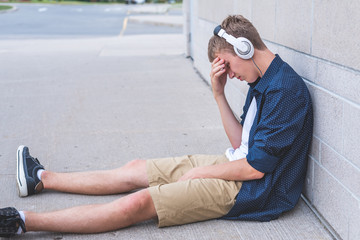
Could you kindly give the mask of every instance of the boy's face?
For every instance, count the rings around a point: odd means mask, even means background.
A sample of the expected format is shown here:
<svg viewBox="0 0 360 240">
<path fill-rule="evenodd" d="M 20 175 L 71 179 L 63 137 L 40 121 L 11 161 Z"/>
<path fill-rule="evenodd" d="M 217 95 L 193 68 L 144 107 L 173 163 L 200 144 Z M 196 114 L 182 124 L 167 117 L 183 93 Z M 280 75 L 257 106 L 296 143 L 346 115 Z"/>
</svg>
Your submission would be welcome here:
<svg viewBox="0 0 360 240">
<path fill-rule="evenodd" d="M 216 56 L 225 61 L 226 71 L 226 72 L 231 79 L 235 77 L 236 78 L 242 81 L 247 81 L 245 82 L 251 83 L 255 82 L 259 76 L 259 75 L 255 68 L 252 61 L 250 60 L 245 60 L 238 57 L 228 52 L 224 51 L 223 51 L 216 55 Z"/>
</svg>

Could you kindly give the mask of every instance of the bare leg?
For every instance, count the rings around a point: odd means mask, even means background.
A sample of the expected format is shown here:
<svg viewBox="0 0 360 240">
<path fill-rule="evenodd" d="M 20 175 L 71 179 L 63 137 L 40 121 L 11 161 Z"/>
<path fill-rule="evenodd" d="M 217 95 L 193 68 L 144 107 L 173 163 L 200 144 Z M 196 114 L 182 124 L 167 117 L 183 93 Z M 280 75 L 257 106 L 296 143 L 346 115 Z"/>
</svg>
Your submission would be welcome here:
<svg viewBox="0 0 360 240">
<path fill-rule="evenodd" d="M 25 212 L 26 218 L 26 225 L 27 231 L 42 231 L 61 232 L 84 233 L 89 233 L 104 232 L 118 229 L 126 227 L 136 223 L 154 218 L 157 216 L 152 199 L 148 190 L 144 189 L 109 203 L 105 204 L 81 206 L 48 213 L 41 213 Z"/>
<path fill-rule="evenodd" d="M 57 173 L 49 171 L 44 171 L 42 175 L 42 180 L 45 189 L 49 189 L 63 192 L 67 192 L 83 194 L 99 195 L 112 194 L 126 192 L 136 189 L 147 187 L 149 186 L 146 168 L 146 160 L 133 160 L 125 165 L 123 167 L 111 170 L 87 172 L 61 173 Z"/>
</svg>

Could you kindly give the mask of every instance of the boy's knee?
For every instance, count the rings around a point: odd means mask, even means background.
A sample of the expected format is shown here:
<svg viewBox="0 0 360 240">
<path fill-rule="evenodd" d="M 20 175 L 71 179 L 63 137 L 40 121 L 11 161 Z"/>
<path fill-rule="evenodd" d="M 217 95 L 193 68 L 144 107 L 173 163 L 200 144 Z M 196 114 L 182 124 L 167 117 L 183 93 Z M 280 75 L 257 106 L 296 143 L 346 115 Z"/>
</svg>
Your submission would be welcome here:
<svg viewBox="0 0 360 240">
<path fill-rule="evenodd" d="M 126 215 L 129 219 L 133 218 L 137 218 L 137 215 L 152 215 L 156 216 L 156 213 L 153 201 L 149 192 L 146 188 L 143 190 L 139 191 L 129 195 L 124 198 L 124 201 L 120 201 L 119 203 L 119 207 L 123 210 L 122 214 Z"/>
</svg>

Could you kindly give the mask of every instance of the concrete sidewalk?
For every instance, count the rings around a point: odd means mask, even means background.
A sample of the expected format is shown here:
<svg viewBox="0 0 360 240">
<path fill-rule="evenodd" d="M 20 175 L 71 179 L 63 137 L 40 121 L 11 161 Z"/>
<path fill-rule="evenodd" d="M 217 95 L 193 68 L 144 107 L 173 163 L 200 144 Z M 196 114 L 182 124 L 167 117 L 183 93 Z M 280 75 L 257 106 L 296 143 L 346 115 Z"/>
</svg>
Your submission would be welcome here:
<svg viewBox="0 0 360 240">
<path fill-rule="evenodd" d="M 47 191 L 37 195 L 25 198 L 18 198 L 15 177 L 16 166 L 15 155 L 18 145 L 25 144 L 29 146 L 32 155 L 37 156 L 46 169 L 63 172 L 108 169 L 118 167 L 135 158 L 154 158 L 198 153 L 207 154 L 222 154 L 229 143 L 223 130 L 218 110 L 210 89 L 196 73 L 192 66 L 192 62 L 183 55 L 183 35 L 164 35 L 147 35 L 125 36 L 118 38 L 44 40 L 0 40 L 0 66 L 7 66 L 5 71 L 0 71 L 0 122 L 0 160 L 3 165 L 0 171 L 0 184 L 3 190 L 0 200 L 0 207 L 14 206 L 21 210 L 48 211 L 85 204 L 105 203 L 123 196 L 124 194 L 108 196 L 85 196 Z M 295 210 L 285 214 L 280 219 L 264 223 L 255 222 L 215 220 L 181 226 L 158 229 L 154 221 L 145 222 L 122 230 L 99 234 L 26 233 L 24 239 L 229 239 L 332 239 L 321 223 L 301 200 Z"/>
</svg>

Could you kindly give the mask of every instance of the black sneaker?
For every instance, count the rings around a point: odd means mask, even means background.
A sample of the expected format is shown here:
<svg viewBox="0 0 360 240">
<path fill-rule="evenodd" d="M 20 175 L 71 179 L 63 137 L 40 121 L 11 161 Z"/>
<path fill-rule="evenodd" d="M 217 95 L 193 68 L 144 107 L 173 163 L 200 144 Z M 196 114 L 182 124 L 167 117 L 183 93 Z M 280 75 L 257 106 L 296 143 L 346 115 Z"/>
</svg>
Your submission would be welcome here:
<svg viewBox="0 0 360 240">
<path fill-rule="evenodd" d="M 24 234 L 26 231 L 25 225 L 23 220 L 21 218 L 18 211 L 15 208 L 11 207 L 6 207 L 8 208 L 4 208 L 0 209 L 0 237 L 9 237 L 13 236 L 18 232 L 19 228 L 20 226 L 22 231 Z"/>
<path fill-rule="evenodd" d="M 28 147 L 24 146 L 19 146 L 17 152 L 17 180 L 18 192 L 20 197 L 25 197 L 42 191 L 43 187 L 43 183 L 41 181 L 37 176 L 37 171 L 44 168 L 37 159 L 30 156 Z"/>
</svg>

